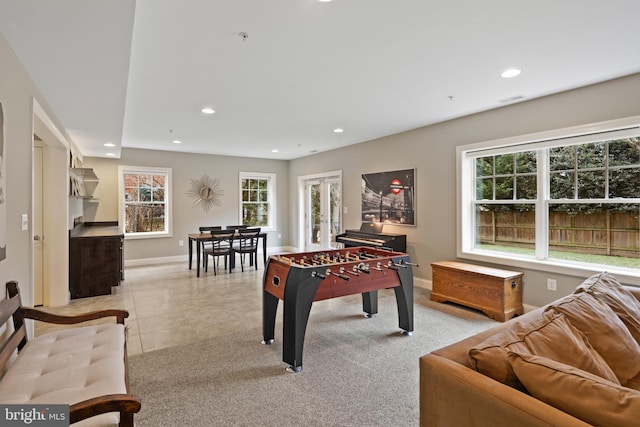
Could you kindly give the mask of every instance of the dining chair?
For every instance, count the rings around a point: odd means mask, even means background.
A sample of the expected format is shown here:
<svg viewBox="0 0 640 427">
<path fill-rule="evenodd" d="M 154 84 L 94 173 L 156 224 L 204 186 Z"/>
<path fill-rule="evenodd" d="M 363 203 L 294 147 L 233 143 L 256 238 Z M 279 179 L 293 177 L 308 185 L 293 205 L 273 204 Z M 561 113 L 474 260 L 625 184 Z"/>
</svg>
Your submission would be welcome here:
<svg viewBox="0 0 640 427">
<path fill-rule="evenodd" d="M 227 225 L 225 228 L 228 230 L 236 230 L 245 229 L 249 227 L 250 226 L 244 225 Z"/>
<path fill-rule="evenodd" d="M 258 267 L 257 256 L 259 235 L 262 229 L 258 228 L 245 228 L 243 229 L 238 229 L 238 232 L 235 237 L 236 242 L 233 247 L 233 252 L 232 256 L 235 263 L 235 255 L 236 253 L 240 254 L 241 271 L 244 271 L 244 258 L 247 253 L 249 256 L 250 266 L 255 265 L 256 271 Z"/>
<path fill-rule="evenodd" d="M 200 226 L 199 229 L 200 234 L 209 233 L 213 230 L 221 230 L 223 226 Z M 202 253 L 204 253 L 204 249 L 211 244 L 211 242 L 206 240 L 202 240 L 201 245 Z M 204 268 L 205 262 L 205 257 L 203 257 L 202 264 Z"/>
<path fill-rule="evenodd" d="M 211 230 L 211 237 L 210 244 L 204 250 L 204 269 L 206 273 L 208 270 L 208 259 L 211 255 L 213 259 L 214 275 L 217 275 L 217 268 L 219 257 L 224 257 L 224 267 L 226 272 L 228 266 L 229 272 L 233 267 L 234 260 L 230 258 L 233 254 L 233 243 L 235 230 Z"/>
</svg>

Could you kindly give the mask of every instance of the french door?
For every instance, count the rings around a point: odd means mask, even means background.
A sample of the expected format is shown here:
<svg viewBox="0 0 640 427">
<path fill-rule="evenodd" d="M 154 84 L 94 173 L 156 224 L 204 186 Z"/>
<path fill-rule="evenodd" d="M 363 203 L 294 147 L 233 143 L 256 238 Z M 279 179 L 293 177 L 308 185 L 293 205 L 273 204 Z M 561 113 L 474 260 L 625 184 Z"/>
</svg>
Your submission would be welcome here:
<svg viewBox="0 0 640 427">
<path fill-rule="evenodd" d="M 341 175 L 316 176 L 304 180 L 305 210 L 304 216 L 305 220 L 304 233 L 305 251 L 315 251 L 329 249 L 335 246 L 335 239 L 341 228 L 341 213 L 342 209 L 341 190 Z"/>
</svg>

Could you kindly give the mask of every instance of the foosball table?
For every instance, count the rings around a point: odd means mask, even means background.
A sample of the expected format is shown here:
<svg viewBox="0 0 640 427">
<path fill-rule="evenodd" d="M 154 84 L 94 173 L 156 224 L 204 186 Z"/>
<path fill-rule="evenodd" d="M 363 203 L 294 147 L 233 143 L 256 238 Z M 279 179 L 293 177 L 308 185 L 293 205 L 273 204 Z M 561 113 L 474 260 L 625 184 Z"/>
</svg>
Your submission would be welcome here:
<svg viewBox="0 0 640 427">
<path fill-rule="evenodd" d="M 361 293 L 362 297 L 363 310 L 368 318 L 378 313 L 378 289 L 394 288 L 397 303 L 399 326 L 403 334 L 410 335 L 413 331 L 413 266 L 407 254 L 368 247 L 351 247 L 336 250 L 278 255 L 269 257 L 264 276 L 263 301 L 263 344 L 272 344 L 274 340 L 277 307 L 280 300 L 284 301 L 283 324 L 283 361 L 288 365 L 287 370 L 295 372 L 301 371 L 304 339 L 312 303 L 316 301 Z"/>
</svg>

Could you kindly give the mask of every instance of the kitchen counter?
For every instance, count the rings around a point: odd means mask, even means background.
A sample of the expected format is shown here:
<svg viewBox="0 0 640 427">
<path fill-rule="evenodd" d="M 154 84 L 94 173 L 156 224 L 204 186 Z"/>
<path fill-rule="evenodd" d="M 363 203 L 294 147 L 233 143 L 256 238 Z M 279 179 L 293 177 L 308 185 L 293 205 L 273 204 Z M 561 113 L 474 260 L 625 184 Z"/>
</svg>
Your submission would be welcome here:
<svg viewBox="0 0 640 427">
<path fill-rule="evenodd" d="M 118 226 L 117 222 L 95 222 L 91 223 L 84 223 L 75 227 L 70 232 L 70 237 L 75 238 L 106 237 L 123 236 L 123 232 L 122 227 Z"/>
</svg>

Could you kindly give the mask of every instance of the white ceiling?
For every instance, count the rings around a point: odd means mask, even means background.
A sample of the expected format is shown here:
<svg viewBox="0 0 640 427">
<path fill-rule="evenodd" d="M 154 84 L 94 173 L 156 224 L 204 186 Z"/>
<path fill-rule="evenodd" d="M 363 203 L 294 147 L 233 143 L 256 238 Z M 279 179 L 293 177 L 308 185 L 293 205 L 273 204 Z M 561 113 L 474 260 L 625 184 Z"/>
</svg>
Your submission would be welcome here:
<svg viewBox="0 0 640 427">
<path fill-rule="evenodd" d="M 0 0 L 0 30 L 84 156 L 105 157 L 109 151 L 119 157 L 122 147 L 284 159 L 291 159 L 404 131 L 501 106 L 640 72 L 640 0 L 457 0 L 439 1 L 417 0 L 274 0 Z M 503 80 L 499 74 L 508 67 L 522 68 L 521 76 Z M 208 117 L 199 111 L 206 105 L 217 110 Z M 172 144 L 171 139 L 182 139 L 182 145 Z M 103 147 L 109 141 L 117 147 Z M 332 132 L 340 126 L 344 133 Z"/>
</svg>

